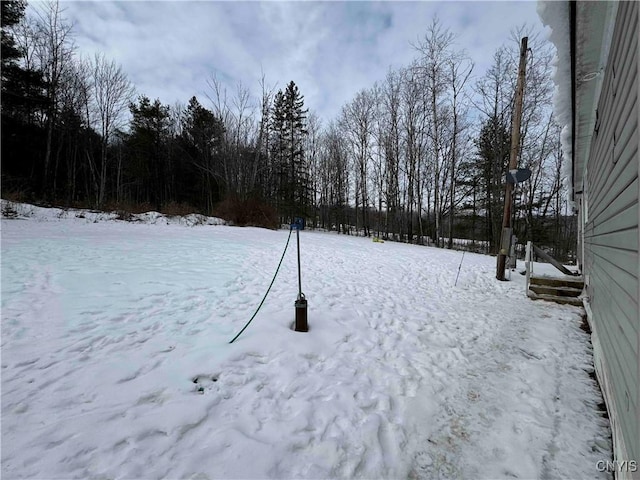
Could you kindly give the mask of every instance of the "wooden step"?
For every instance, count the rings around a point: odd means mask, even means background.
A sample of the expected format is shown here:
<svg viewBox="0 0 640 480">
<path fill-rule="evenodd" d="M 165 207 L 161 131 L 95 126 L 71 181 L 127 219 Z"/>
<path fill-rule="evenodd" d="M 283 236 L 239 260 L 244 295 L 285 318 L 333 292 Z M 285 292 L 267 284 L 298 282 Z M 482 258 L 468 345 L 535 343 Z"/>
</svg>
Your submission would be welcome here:
<svg viewBox="0 0 640 480">
<path fill-rule="evenodd" d="M 577 306 L 582 306 L 583 304 L 582 299 L 575 297 L 566 297 L 553 295 L 543 294 L 537 294 L 529 289 L 528 296 L 533 300 L 544 300 L 553 302 L 561 304 L 567 304 Z"/>
<path fill-rule="evenodd" d="M 559 296 L 564 297 L 578 297 L 582 292 L 582 288 L 578 288 L 562 286 L 554 286 L 544 285 L 530 284 L 530 290 L 537 294 L 542 294 Z"/>
<path fill-rule="evenodd" d="M 556 287 L 565 287 L 574 288 L 582 290 L 584 286 L 584 282 L 582 277 L 569 278 L 567 277 L 560 278 L 556 277 L 536 276 L 532 275 L 530 278 L 530 285 L 542 285 Z"/>
</svg>

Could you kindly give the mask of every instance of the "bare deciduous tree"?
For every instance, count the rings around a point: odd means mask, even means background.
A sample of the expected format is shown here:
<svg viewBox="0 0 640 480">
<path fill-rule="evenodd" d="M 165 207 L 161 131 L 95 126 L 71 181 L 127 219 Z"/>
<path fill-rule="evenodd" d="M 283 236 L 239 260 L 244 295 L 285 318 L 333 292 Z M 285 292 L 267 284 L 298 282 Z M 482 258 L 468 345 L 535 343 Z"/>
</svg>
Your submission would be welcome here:
<svg viewBox="0 0 640 480">
<path fill-rule="evenodd" d="M 29 20 L 32 25 L 31 30 L 34 36 L 34 53 L 39 63 L 39 69 L 43 74 L 46 85 L 47 108 L 46 113 L 46 144 L 43 169 L 44 171 L 43 178 L 46 194 L 51 195 L 55 193 L 49 186 L 55 173 L 51 174 L 51 163 L 53 139 L 53 134 L 59 109 L 59 99 L 62 81 L 65 70 L 71 68 L 74 48 L 71 37 L 72 27 L 63 17 L 63 13 L 58 0 L 35 3 L 34 14 Z"/>
<path fill-rule="evenodd" d="M 362 215 L 362 226 L 365 236 L 369 236 L 369 218 L 368 214 L 369 206 L 369 184 L 368 180 L 369 164 L 372 153 L 372 140 L 374 121 L 373 122 L 374 106 L 373 97 L 369 91 L 361 90 L 351 102 L 343 107 L 341 118 L 341 127 L 350 147 L 352 158 L 356 172 L 355 185 L 356 230 L 358 230 L 357 214 L 360 208 Z"/>
<path fill-rule="evenodd" d="M 453 248 L 453 230 L 455 206 L 456 172 L 459 160 L 460 147 L 459 142 L 459 135 L 466 129 L 467 125 L 465 125 L 466 109 L 460 106 L 460 100 L 466 100 L 465 87 L 473 70 L 474 65 L 472 61 L 462 53 L 457 56 L 449 60 L 451 88 L 451 103 L 453 122 L 453 130 L 451 133 L 451 139 L 452 143 L 451 150 L 450 191 L 449 214 L 449 231 L 448 248 Z"/>
<path fill-rule="evenodd" d="M 442 207 L 443 201 L 441 193 L 441 177 L 446 174 L 442 135 L 444 126 L 443 117 L 443 104 L 448 84 L 448 64 L 451 59 L 451 50 L 455 37 L 448 29 L 444 29 L 436 17 L 428 28 L 424 38 L 413 47 L 420 53 L 420 57 L 414 68 L 418 70 L 423 78 L 427 97 L 426 101 L 430 117 L 430 135 L 433 154 L 434 190 L 435 236 L 436 245 L 440 245 L 442 234 L 441 227 Z"/>
<path fill-rule="evenodd" d="M 134 94 L 134 88 L 122 68 L 113 61 L 109 61 L 101 54 L 96 54 L 92 64 L 92 80 L 93 107 L 97 129 L 101 135 L 100 160 L 98 171 L 99 185 L 97 196 L 97 205 L 101 206 L 105 199 L 107 177 L 108 149 L 113 134 L 124 125 L 125 121 L 124 113 L 126 112 Z"/>
</svg>

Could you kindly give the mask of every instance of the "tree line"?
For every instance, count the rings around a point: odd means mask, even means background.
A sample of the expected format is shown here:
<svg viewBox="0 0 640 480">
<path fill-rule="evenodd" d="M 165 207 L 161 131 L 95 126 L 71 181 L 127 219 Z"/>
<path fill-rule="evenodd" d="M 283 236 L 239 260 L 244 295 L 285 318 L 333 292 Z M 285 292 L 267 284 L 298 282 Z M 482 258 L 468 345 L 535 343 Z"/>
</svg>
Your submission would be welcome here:
<svg viewBox="0 0 640 480">
<path fill-rule="evenodd" d="M 152 209 L 167 212 L 217 214 L 237 222 L 275 227 L 295 216 L 306 216 L 308 224 L 317 228 L 451 248 L 456 238 L 467 238 L 480 250 L 495 252 L 499 242 L 520 36 L 530 36 L 519 166 L 532 169 L 531 179 L 516 188 L 515 228 L 518 237 L 551 247 L 557 256 L 567 258 L 575 246 L 575 217 L 569 213 L 563 182 L 563 161 L 559 127 L 552 116 L 552 46 L 524 27 L 513 32 L 513 38 L 493 54 L 491 67 L 480 76 L 474 76 L 474 65 L 451 32 L 435 19 L 413 46 L 416 56 L 408 66 L 388 71 L 384 80 L 360 91 L 343 106 L 339 116 L 324 122 L 304 105 L 304 97 L 293 80 L 279 90 L 262 79 L 257 97 L 243 84 L 231 93 L 212 75 L 203 96 L 169 106 L 136 91 L 121 67 L 100 54 L 86 59 L 76 53 L 71 31 L 58 2 L 39 3 L 25 16 L 25 0 L 2 1 L 2 195 L 39 203 L 121 210 Z"/>
</svg>

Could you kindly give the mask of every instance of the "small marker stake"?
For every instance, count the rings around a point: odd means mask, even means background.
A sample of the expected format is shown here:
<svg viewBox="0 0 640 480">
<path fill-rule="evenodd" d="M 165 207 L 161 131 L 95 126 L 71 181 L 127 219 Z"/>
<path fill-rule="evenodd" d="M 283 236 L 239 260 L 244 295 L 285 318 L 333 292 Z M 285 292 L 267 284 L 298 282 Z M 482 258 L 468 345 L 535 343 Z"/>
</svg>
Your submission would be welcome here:
<svg viewBox="0 0 640 480">
<path fill-rule="evenodd" d="M 461 260 L 457 274 L 456 279 L 454 285 L 455 286 L 457 286 L 457 283 L 458 279 L 462 264 L 464 257 L 465 251 L 463 251 L 462 259 Z"/>
<path fill-rule="evenodd" d="M 307 302 L 305 298 L 298 298 L 295 302 L 295 331 L 300 332 L 308 332 L 307 311 Z"/>
</svg>

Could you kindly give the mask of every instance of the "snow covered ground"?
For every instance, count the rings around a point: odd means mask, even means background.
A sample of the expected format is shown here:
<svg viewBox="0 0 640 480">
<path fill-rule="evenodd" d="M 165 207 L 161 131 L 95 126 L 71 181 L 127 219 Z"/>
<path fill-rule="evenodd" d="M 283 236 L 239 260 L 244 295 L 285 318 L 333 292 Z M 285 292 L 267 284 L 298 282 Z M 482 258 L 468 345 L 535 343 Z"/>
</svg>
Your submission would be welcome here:
<svg viewBox="0 0 640 480">
<path fill-rule="evenodd" d="M 598 410 L 602 397 L 590 374 L 593 370 L 590 337 L 580 329 L 582 309 L 526 299 L 523 277 L 515 272 L 511 282 L 496 282 L 494 257 L 466 253 L 456 288 L 454 282 L 462 256 L 459 252 L 309 231 L 301 232 L 302 286 L 309 302 L 309 333 L 292 331 L 297 284 L 294 235 L 274 286 L 257 318 L 233 345 L 228 343 L 251 316 L 268 286 L 287 239 L 288 231 L 196 224 L 219 220 L 167 222 L 154 213 L 137 223 L 118 222 L 113 217 L 20 207 L 17 218 L 1 220 L 2 379 L 2 476 L 6 478 L 609 478 L 596 469 L 596 461 L 611 459 L 610 426 Z"/>
</svg>

